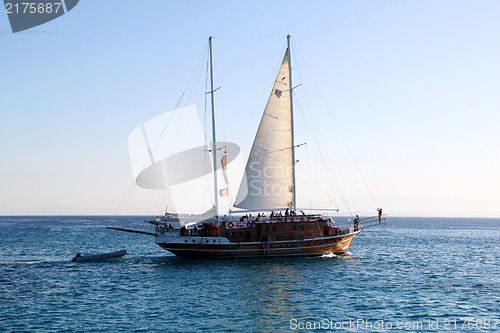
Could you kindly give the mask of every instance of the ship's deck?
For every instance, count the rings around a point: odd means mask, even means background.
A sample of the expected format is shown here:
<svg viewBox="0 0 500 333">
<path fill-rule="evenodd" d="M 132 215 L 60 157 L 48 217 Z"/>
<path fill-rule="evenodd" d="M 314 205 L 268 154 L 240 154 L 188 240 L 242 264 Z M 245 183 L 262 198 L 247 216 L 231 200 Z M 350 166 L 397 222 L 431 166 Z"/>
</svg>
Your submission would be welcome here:
<svg viewBox="0 0 500 333">
<path fill-rule="evenodd" d="M 306 239 L 317 239 L 325 237 L 342 235 L 351 233 L 355 231 L 352 227 L 340 228 L 334 225 L 331 219 L 325 219 L 316 215 L 306 215 L 304 216 L 292 216 L 254 219 L 253 221 L 246 219 L 235 221 L 222 222 L 218 224 L 210 222 L 203 222 L 200 227 L 195 225 L 188 228 L 182 227 L 176 230 L 167 224 L 157 226 L 156 231 L 157 235 L 167 233 L 171 236 L 176 237 L 188 236 L 197 237 L 223 237 L 227 239 L 232 243 L 253 242 L 298 241 Z"/>
</svg>

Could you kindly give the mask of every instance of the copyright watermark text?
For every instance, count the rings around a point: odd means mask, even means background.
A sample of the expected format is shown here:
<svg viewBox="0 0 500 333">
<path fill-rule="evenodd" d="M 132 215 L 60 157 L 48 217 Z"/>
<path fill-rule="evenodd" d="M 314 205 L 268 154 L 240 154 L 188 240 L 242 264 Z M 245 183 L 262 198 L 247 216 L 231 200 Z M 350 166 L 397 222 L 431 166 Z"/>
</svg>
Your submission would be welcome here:
<svg viewBox="0 0 500 333">
<path fill-rule="evenodd" d="M 446 319 L 430 319 L 418 321 L 391 320 L 393 321 L 358 319 L 350 319 L 343 321 L 336 321 L 329 319 L 323 319 L 319 321 L 310 321 L 291 318 L 289 328 L 292 330 L 366 330 L 370 331 L 393 330 L 406 330 L 410 331 L 419 330 L 463 330 L 461 331 L 482 329 L 483 330 L 495 330 L 500 328 L 500 319 L 480 318 L 474 318 L 460 319 L 456 318 Z"/>
</svg>

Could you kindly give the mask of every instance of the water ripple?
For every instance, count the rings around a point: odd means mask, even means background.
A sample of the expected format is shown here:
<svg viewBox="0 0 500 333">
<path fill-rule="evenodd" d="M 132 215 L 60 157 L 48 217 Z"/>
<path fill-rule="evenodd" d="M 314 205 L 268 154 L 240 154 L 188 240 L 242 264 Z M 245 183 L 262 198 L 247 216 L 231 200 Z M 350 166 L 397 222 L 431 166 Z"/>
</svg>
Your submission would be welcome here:
<svg viewBox="0 0 500 333">
<path fill-rule="evenodd" d="M 286 332 L 291 330 L 291 319 L 302 323 L 321 321 L 337 323 L 353 320 L 424 323 L 431 319 L 440 321 L 500 318 L 499 220 L 475 219 L 466 220 L 446 219 L 395 219 L 383 230 L 367 230 L 354 240 L 349 254 L 344 256 L 331 255 L 315 258 L 294 258 L 250 260 L 184 260 L 171 255 L 155 246 L 150 238 L 107 230 L 103 226 L 114 222 L 106 217 L 1 217 L 0 225 L 0 326 L 8 331 L 25 332 L 65 331 L 80 332 L 142 332 L 242 332 Z M 69 260 L 78 252 L 97 253 L 126 247 L 128 254 L 117 262 L 74 263 Z M 131 228 L 143 228 L 142 218 L 123 217 L 116 222 Z M 371 331 L 361 328 L 353 331 Z"/>
</svg>

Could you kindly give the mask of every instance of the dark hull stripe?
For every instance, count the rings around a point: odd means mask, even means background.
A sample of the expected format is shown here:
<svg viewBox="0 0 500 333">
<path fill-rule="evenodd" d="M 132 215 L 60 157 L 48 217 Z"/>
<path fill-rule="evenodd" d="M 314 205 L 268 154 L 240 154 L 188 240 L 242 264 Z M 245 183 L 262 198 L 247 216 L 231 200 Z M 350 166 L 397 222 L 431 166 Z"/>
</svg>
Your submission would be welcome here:
<svg viewBox="0 0 500 333">
<path fill-rule="evenodd" d="M 266 249 L 262 247 L 262 243 L 255 243 L 247 244 L 243 243 L 239 244 L 220 244 L 215 245 L 209 244 L 205 245 L 184 243 L 156 243 L 166 250 L 171 252 L 176 255 L 183 257 L 198 257 L 227 258 L 248 257 L 246 258 L 257 257 L 273 257 L 296 256 L 318 256 L 331 253 L 341 254 L 346 253 L 352 240 L 357 234 L 356 233 L 346 236 L 337 237 L 340 241 L 329 244 L 309 245 L 305 246 L 280 248 L 272 247 Z M 307 240 L 296 242 L 297 243 L 306 242 Z M 271 245 L 276 243 L 270 243 Z"/>
</svg>

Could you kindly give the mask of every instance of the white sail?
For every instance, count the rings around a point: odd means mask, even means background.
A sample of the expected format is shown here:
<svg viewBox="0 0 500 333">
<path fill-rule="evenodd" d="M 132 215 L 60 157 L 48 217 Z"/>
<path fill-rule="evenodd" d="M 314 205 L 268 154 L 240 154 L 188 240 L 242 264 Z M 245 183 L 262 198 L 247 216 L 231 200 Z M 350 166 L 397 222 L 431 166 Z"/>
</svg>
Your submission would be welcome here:
<svg viewBox="0 0 500 333">
<path fill-rule="evenodd" d="M 260 123 L 248 160 L 237 197 L 235 206 L 239 208 L 254 210 L 275 209 L 293 206 L 292 143 L 290 97 L 289 59 L 287 50 Z"/>
</svg>

